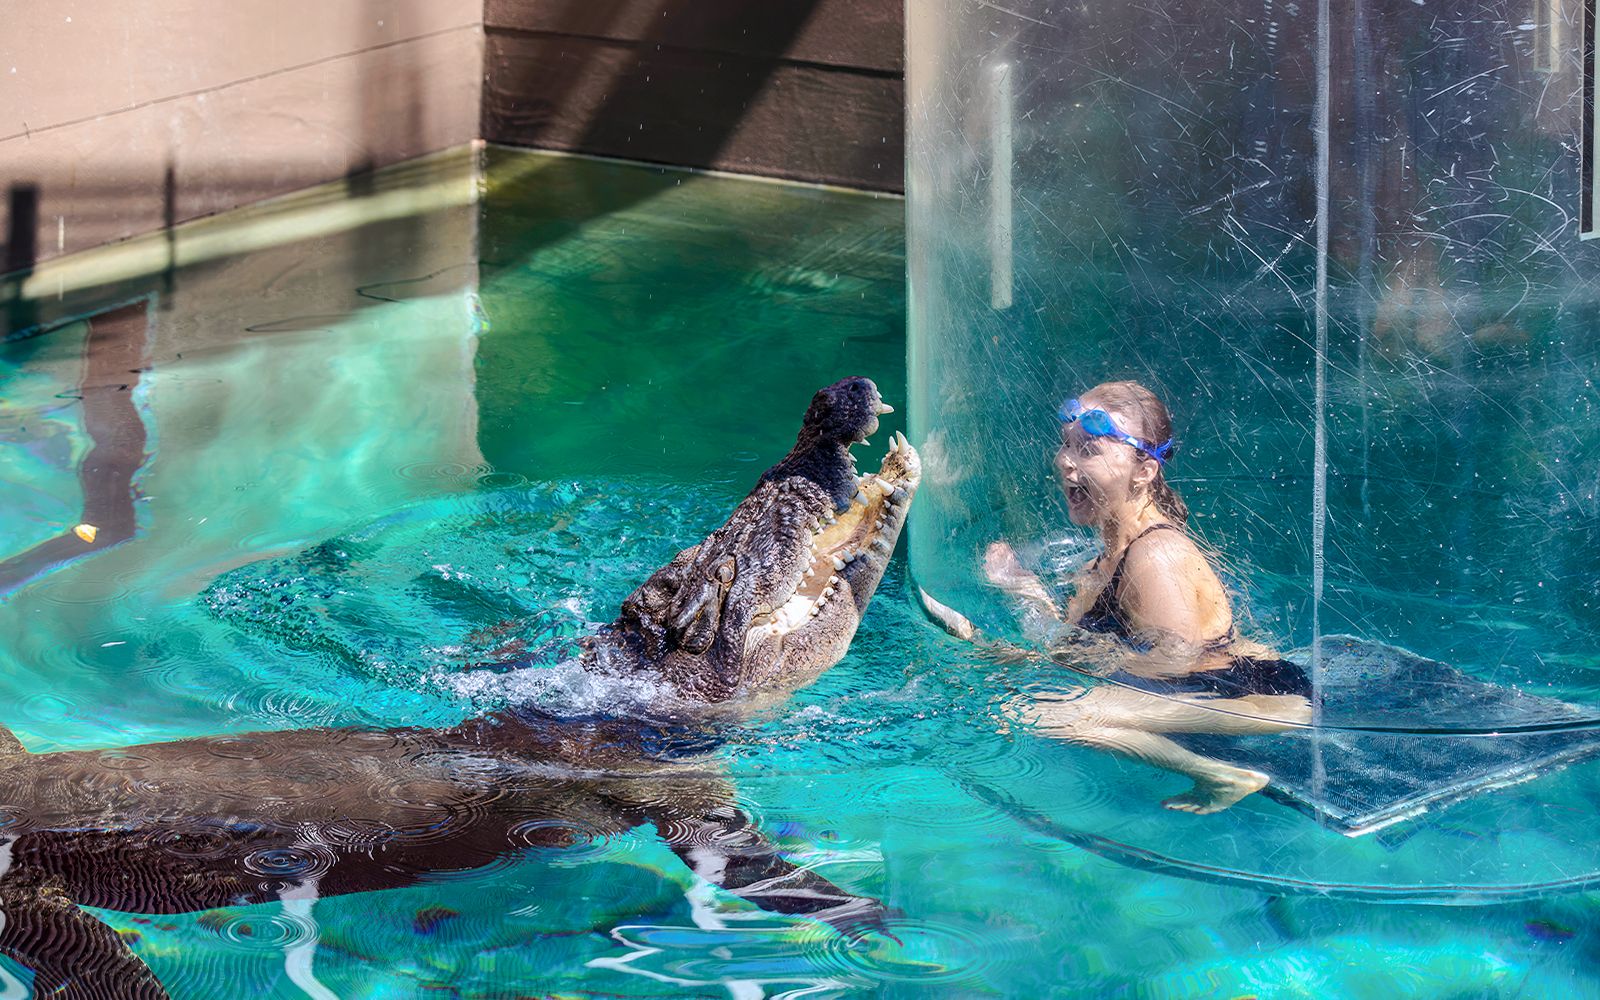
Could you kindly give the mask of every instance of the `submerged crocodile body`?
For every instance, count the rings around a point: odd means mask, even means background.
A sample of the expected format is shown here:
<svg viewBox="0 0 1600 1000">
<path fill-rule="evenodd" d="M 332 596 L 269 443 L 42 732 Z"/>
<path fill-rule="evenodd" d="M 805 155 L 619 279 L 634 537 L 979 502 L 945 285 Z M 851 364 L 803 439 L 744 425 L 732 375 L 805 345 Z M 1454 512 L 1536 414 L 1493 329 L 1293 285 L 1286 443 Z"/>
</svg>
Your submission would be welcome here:
<svg viewBox="0 0 1600 1000">
<path fill-rule="evenodd" d="M 109 750 L 31 754 L 0 729 L 0 950 L 34 971 L 35 995 L 106 998 L 166 996 L 159 981 L 113 930 L 80 906 L 156 915 L 275 901 L 305 911 L 320 897 L 409 885 L 438 872 L 476 869 L 512 852 L 650 824 L 696 873 L 769 911 L 812 916 L 852 934 L 881 922 L 883 906 L 784 859 L 736 805 L 729 783 L 705 751 L 704 720 L 739 715 L 809 683 L 843 656 L 888 562 L 921 475 L 916 452 L 898 435 L 878 472 L 858 476 L 849 449 L 872 434 L 885 407 L 871 381 L 853 377 L 816 393 L 795 448 L 766 474 L 721 527 L 657 571 L 626 599 L 616 620 L 586 643 L 583 668 L 616 676 L 644 675 L 671 685 L 682 697 L 666 720 L 560 719 L 531 710 L 495 712 L 450 728 L 316 729 L 185 740 Z"/>
</svg>

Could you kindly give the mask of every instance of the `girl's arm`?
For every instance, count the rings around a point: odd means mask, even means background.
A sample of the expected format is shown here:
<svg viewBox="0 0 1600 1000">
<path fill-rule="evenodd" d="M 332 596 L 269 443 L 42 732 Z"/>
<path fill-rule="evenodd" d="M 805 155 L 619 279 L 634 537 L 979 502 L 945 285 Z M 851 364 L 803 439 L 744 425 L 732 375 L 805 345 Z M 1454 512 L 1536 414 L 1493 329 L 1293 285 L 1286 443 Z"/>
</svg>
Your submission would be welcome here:
<svg viewBox="0 0 1600 1000">
<path fill-rule="evenodd" d="M 1125 557 L 1123 585 L 1117 597 L 1122 616 L 1136 635 L 1144 639 L 1145 651 L 1129 653 L 1122 668 L 1146 677 L 1179 676 L 1216 665 L 1213 661 L 1227 656 L 1225 649 L 1233 643 L 1233 620 L 1229 600 L 1219 578 L 1193 541 L 1176 532 L 1158 532 L 1133 548 Z"/>
<path fill-rule="evenodd" d="M 983 635 L 963 615 L 922 594 L 924 605 L 931 617 L 956 637 L 975 642 L 984 658 L 998 662 L 1048 661 L 1086 675 L 1101 676 L 1121 671 L 1147 677 L 1184 676 L 1218 656 L 1216 639 L 1231 637 L 1232 617 L 1225 589 L 1193 542 L 1175 532 L 1161 532 L 1146 539 L 1128 553 L 1117 599 L 1123 617 L 1144 641 L 1138 648 L 1116 637 L 1080 630 L 1055 602 L 1041 579 L 1023 567 L 1008 543 L 994 542 L 985 553 L 985 573 L 990 582 L 1017 598 L 1023 607 L 1022 630 L 1031 646 L 1020 646 Z"/>
</svg>

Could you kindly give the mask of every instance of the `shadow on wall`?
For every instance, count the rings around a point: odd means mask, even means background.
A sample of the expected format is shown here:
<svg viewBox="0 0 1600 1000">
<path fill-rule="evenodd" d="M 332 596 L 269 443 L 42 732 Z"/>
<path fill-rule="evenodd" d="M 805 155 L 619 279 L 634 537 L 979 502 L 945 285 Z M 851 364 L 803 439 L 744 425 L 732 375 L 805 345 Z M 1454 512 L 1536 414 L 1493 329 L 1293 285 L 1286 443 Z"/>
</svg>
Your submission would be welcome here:
<svg viewBox="0 0 1600 1000">
<path fill-rule="evenodd" d="M 559 4 L 491 0 L 486 10 L 486 77 L 480 133 L 491 141 L 613 156 L 632 160 L 714 168 L 897 191 L 902 185 L 901 7 L 895 3 L 828 0 L 774 0 L 756 5 L 734 0 L 570 0 Z"/>
<path fill-rule="evenodd" d="M 403 63 L 391 71 L 378 73 L 371 62 L 359 61 L 353 65 L 358 79 L 354 94 L 360 147 L 354 155 L 345 175 L 347 193 L 352 197 L 366 197 L 374 192 L 374 173 L 383 163 L 378 151 L 398 148 L 420 152 L 427 150 L 425 138 L 429 133 L 428 109 L 419 68 L 413 63 Z M 357 4 L 351 6 L 355 21 L 364 22 L 368 15 L 365 5 Z M 392 95 L 398 95 L 399 114 L 385 112 L 396 103 Z"/>
<path fill-rule="evenodd" d="M 732 143 L 775 142 L 773 164 L 793 155 L 802 163 L 810 148 L 825 146 L 808 135 L 771 136 L 771 118 L 746 129 L 753 107 L 790 106 L 798 100 L 775 79 L 819 53 L 836 53 L 845 75 L 877 72 L 899 115 L 898 34 L 883 25 L 898 26 L 899 8 L 834 0 L 779 0 L 758 6 L 725 0 L 561 0 L 557 3 L 491 0 L 485 17 L 537 22 L 539 29 L 509 34 L 536 37 L 552 59 L 514 61 L 500 76 L 504 99 L 485 95 L 480 133 L 495 139 L 502 127 L 516 133 L 511 142 L 682 164 L 717 164 Z M 175 225 L 281 193 L 284 179 L 307 176 L 289 162 L 195 162 L 170 150 L 164 162 L 131 164 L 119 175 L 20 178 L 10 187 L 5 262 L 0 272 L 0 338 L 16 338 L 58 321 L 60 308 L 43 310 L 20 296 L 31 268 L 78 243 L 105 244 L 148 230 L 168 233 L 168 260 L 160 285 L 162 310 L 169 307 L 178 259 Z M 375 170 L 400 149 L 419 149 L 432 132 L 421 66 L 400 61 L 381 66 L 360 60 L 349 97 L 355 126 L 335 142 L 346 142 L 345 194 L 358 199 L 374 194 Z M 892 161 L 892 185 L 899 183 L 899 117 L 890 128 L 867 122 L 863 129 L 884 132 L 893 147 L 847 154 Z M 85 290 L 77 317 L 116 303 L 117 297 Z M 612 211 L 629 207 L 608 190 L 590 200 Z M 646 183 L 632 192 L 641 201 L 660 188 Z M 895 66 L 881 71 L 860 69 L 864 62 Z M 831 115 L 849 117 L 849 99 Z M 873 38 L 866 45 L 849 39 L 864 32 Z M 807 29 L 820 9 L 825 25 Z M 810 107 L 793 120 L 809 120 Z"/>
<path fill-rule="evenodd" d="M 784 0 L 756 5 L 730 0 L 665 0 L 644 4 L 628 0 L 574 0 L 540 5 L 537 15 L 525 13 L 519 0 L 491 2 L 485 21 L 522 19 L 539 26 L 529 30 L 486 27 L 491 35 L 480 133 L 491 141 L 616 156 L 641 162 L 717 166 L 746 123 L 747 111 L 791 59 L 786 56 L 824 0 Z M 572 234 L 592 215 L 622 213 L 682 181 L 677 172 L 637 173 L 620 185 L 614 175 L 561 170 L 562 198 L 577 211 L 552 213 L 529 227 L 523 219 L 514 237 L 504 232 L 487 201 L 483 207 L 481 252 L 486 276 Z M 509 57 L 495 48 L 495 33 L 534 42 L 549 59 Z M 713 54 L 685 46 L 684 39 L 737 39 L 737 51 Z M 894 172 L 899 178 L 899 146 L 895 147 Z M 632 27 L 642 21 L 649 26 L 640 33 Z M 515 257 L 501 256 L 513 244 Z"/>
<path fill-rule="evenodd" d="M 0 299 L 7 303 L 4 331 L 28 328 L 36 324 L 36 310 L 31 302 L 20 300 L 20 287 L 37 262 L 37 240 L 40 192 L 37 183 L 21 182 L 10 185 L 7 202 L 5 254 L 0 269 Z"/>
<path fill-rule="evenodd" d="M 370 195 L 376 169 L 464 143 L 474 133 L 475 119 L 464 114 L 456 124 L 442 107 L 441 87 L 423 78 L 439 68 L 426 53 L 391 43 L 339 59 L 338 85 L 324 89 L 316 116 L 306 118 L 279 102 L 250 107 L 248 119 L 236 122 L 204 109 L 210 105 L 173 104 L 152 134 L 166 137 L 131 145 L 115 158 L 84 152 L 84 143 L 126 144 L 121 117 L 143 109 L 132 89 L 109 89 L 104 101 L 126 101 L 100 118 L 51 123 L 0 140 L 0 150 L 22 150 L 21 143 L 61 133 L 70 137 L 13 163 L 7 207 L 5 253 L 0 263 L 0 308 L 9 313 L 7 326 L 12 333 L 31 324 L 16 319 L 18 286 L 28 270 L 47 260 L 150 233 L 343 178 L 350 198 Z M 353 5 L 350 38 L 370 31 L 367 5 Z M 225 92 L 232 83 L 210 88 Z"/>
<path fill-rule="evenodd" d="M 41 309 L 38 302 L 24 297 L 24 284 L 48 254 L 40 244 L 52 232 L 89 231 L 105 235 L 101 246 L 147 232 L 164 233 L 167 257 L 156 277 L 162 311 L 170 310 L 179 266 L 177 226 L 292 191 L 280 190 L 284 178 L 309 176 L 290 163 L 202 164 L 185 167 L 169 152 L 159 171 L 131 168 L 122 176 L 97 175 L 52 186 L 48 181 L 31 178 L 10 184 L 5 219 L 5 250 L 0 262 L 0 341 L 29 336 L 129 299 L 121 278 L 99 288 L 80 288 L 72 297 L 80 304 Z M 356 64 L 361 75 L 354 89 L 361 127 L 343 177 L 342 197 L 361 199 L 378 193 L 379 150 L 422 147 L 428 125 L 419 68 L 408 64 L 375 75 L 366 64 Z M 351 275 L 368 272 L 370 259 L 392 257 L 395 243 L 420 248 L 426 238 L 426 220 L 420 216 L 388 220 L 384 247 L 352 246 Z M 383 118 L 376 94 L 396 91 L 407 94 L 407 110 L 401 122 Z"/>
<path fill-rule="evenodd" d="M 685 164 L 712 164 L 739 128 L 753 100 L 770 81 L 818 4 L 818 0 L 780 0 L 759 4 L 713 0 L 660 0 L 650 26 L 634 44 L 562 49 L 559 60 L 528 68 L 513 78 L 510 90 L 516 103 L 485 102 L 482 133 L 491 137 L 498 128 L 513 127 L 519 142 L 559 141 L 577 150 L 619 152 L 637 144 L 660 154 L 642 159 Z M 739 51 L 717 65 L 716 87 L 708 90 L 705 71 L 660 75 L 661 52 L 683 53 L 677 26 L 692 18 L 702 38 L 739 38 Z M 555 15 L 540 21 L 582 37 L 609 39 L 620 35 L 633 5 L 613 1 L 596 13 L 594 0 L 566 0 Z M 602 93 L 585 97 L 583 92 L 598 80 L 606 82 Z M 642 137 L 641 133 L 671 132 L 667 135 Z"/>
<path fill-rule="evenodd" d="M 32 179 L 9 185 L 4 218 L 4 250 L 0 260 L 0 342 L 30 337 L 128 300 L 135 285 L 140 296 L 153 289 L 159 293 L 161 311 L 170 310 L 180 267 L 178 227 L 230 209 L 209 210 L 206 205 L 234 205 L 242 208 L 261 197 L 281 172 L 266 164 L 247 173 L 233 169 L 225 178 L 185 175 L 170 159 L 153 178 L 143 173 L 129 178 L 101 177 L 72 184 L 70 193 L 54 201 L 47 185 Z M 28 288 L 30 278 L 53 257 L 41 250 L 41 233 L 45 238 L 59 227 L 86 227 L 121 234 L 93 249 L 99 249 L 129 239 L 159 233 L 165 245 L 164 259 L 148 264 L 142 275 L 120 274 L 99 284 L 74 284 L 65 300 L 51 291 L 41 299 L 38 288 Z M 409 218 L 387 217 L 389 234 L 383 247 L 351 246 L 355 272 L 366 270 L 367 261 L 392 257 L 396 241 L 419 248 L 425 239 L 426 219 L 420 215 Z M 346 175 L 342 189 L 328 197 L 329 201 L 365 198 L 378 193 L 377 170 L 364 165 Z M 152 214 L 157 223 L 133 233 L 126 230 L 132 212 Z M 409 235 L 397 237 L 391 232 L 398 226 L 410 229 Z M 385 188 L 404 183 L 398 177 L 385 184 Z M 98 280 L 85 272 L 74 276 Z"/>
</svg>

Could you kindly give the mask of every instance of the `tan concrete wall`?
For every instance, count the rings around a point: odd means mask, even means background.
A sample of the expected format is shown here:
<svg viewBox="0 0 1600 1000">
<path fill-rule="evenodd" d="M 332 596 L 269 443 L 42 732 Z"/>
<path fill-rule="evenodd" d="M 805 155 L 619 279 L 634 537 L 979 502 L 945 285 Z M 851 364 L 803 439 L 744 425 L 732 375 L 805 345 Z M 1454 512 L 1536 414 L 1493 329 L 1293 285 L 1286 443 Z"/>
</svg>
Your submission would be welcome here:
<svg viewBox="0 0 1600 1000">
<path fill-rule="evenodd" d="M 0 272 L 462 143 L 477 136 L 482 69 L 482 0 L 139 0 L 64 0 L 52 3 L 8 3 L 0 39 L 0 196 L 5 197 L 7 251 Z"/>
</svg>

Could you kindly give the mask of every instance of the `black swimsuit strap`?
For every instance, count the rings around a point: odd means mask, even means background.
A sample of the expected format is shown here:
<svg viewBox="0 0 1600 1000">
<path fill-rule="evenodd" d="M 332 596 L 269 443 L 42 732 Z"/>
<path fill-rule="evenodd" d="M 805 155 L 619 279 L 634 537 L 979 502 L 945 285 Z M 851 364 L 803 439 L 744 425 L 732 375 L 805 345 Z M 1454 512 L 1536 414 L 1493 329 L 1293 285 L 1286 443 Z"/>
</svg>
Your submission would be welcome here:
<svg viewBox="0 0 1600 1000">
<path fill-rule="evenodd" d="M 1093 631 L 1111 631 L 1126 637 L 1130 637 L 1119 611 L 1120 603 L 1117 596 L 1121 583 L 1124 565 L 1129 551 L 1136 542 L 1152 532 L 1163 529 L 1179 530 L 1176 525 L 1164 522 L 1159 522 L 1148 527 L 1129 540 L 1120 553 L 1119 558 L 1109 578 L 1098 594 L 1090 609 L 1079 619 L 1081 624 Z"/>
<path fill-rule="evenodd" d="M 1103 592 L 1115 599 L 1115 593 L 1120 584 L 1124 566 L 1129 552 L 1136 542 L 1155 531 L 1164 529 L 1181 530 L 1176 525 L 1166 522 L 1156 522 L 1137 534 L 1125 544 L 1121 552 L 1117 563 Z"/>
</svg>

